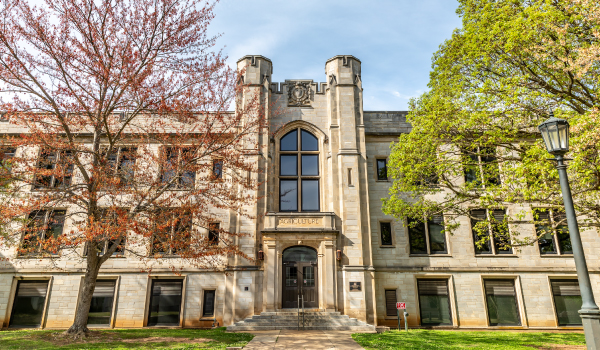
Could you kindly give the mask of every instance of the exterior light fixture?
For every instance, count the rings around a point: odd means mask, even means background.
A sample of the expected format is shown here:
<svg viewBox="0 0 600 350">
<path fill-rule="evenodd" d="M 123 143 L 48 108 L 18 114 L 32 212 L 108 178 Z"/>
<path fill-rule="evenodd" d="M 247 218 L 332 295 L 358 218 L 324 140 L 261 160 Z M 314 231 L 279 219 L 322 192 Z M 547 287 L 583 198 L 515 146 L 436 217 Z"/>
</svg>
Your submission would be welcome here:
<svg viewBox="0 0 600 350">
<path fill-rule="evenodd" d="M 257 259 L 260 260 L 264 260 L 264 252 L 261 250 L 259 250 L 257 255 Z"/>
<path fill-rule="evenodd" d="M 600 350 L 600 310 L 596 304 L 594 297 L 577 221 L 571 192 L 566 169 L 564 154 L 568 152 L 569 146 L 569 125 L 566 120 L 555 118 L 551 111 L 550 118 L 541 124 L 538 128 L 542 135 L 548 152 L 555 156 L 556 166 L 559 174 L 559 178 L 568 227 L 582 300 L 582 304 L 579 314 L 581 317 L 585 335 L 587 349 Z"/>
<path fill-rule="evenodd" d="M 538 128 L 542 135 L 548 152 L 555 156 L 559 155 L 563 155 L 569 151 L 569 122 L 563 119 L 555 118 L 551 111 L 549 119 L 540 124 Z"/>
</svg>

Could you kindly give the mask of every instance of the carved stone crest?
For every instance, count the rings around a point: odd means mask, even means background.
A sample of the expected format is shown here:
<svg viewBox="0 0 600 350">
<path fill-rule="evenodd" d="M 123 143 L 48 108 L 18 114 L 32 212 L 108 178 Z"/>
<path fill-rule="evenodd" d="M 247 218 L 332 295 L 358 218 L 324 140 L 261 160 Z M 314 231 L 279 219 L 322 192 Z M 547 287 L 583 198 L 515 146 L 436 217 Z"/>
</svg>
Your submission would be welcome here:
<svg viewBox="0 0 600 350">
<path fill-rule="evenodd" d="M 302 82 L 299 81 L 295 82 L 288 82 L 288 106 L 293 107 L 310 107 L 310 97 L 311 91 L 309 82 Z"/>
</svg>

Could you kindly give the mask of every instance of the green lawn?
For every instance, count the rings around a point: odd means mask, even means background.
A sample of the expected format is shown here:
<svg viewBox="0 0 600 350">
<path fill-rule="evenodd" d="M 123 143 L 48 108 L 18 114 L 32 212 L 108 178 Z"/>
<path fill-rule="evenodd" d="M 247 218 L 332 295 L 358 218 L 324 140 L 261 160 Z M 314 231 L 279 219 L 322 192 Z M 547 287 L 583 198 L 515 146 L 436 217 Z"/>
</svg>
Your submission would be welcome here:
<svg viewBox="0 0 600 350">
<path fill-rule="evenodd" d="M 408 333 L 404 331 L 399 332 L 395 330 L 381 334 L 353 334 L 352 337 L 362 346 L 367 349 L 455 349 L 530 350 L 538 349 L 543 350 L 556 349 L 585 350 L 585 342 L 583 333 L 546 333 L 542 332 L 484 331 L 449 331 L 427 330 L 410 330 Z"/>
<path fill-rule="evenodd" d="M 106 330 L 95 330 L 86 340 L 75 342 L 69 341 L 63 337 L 64 331 L 48 330 L 18 330 L 0 331 L 0 348 L 4 350 L 13 349 L 41 350 L 48 349 L 171 349 L 224 349 L 229 346 L 243 346 L 253 338 L 252 334 L 236 333 L 225 333 L 225 327 L 212 330 L 178 329 L 128 329 Z"/>
</svg>

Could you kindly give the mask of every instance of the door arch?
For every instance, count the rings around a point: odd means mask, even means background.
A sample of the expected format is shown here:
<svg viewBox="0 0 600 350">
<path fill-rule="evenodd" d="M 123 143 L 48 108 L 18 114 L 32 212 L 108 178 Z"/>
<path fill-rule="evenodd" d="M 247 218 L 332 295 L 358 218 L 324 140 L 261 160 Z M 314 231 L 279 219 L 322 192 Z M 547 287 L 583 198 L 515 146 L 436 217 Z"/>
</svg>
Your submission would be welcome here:
<svg viewBox="0 0 600 350">
<path fill-rule="evenodd" d="M 313 248 L 305 246 L 293 246 L 283 250 L 282 260 L 283 264 L 282 299 L 282 308 L 296 308 L 303 306 L 298 304 L 299 295 L 303 299 L 305 308 L 318 308 L 318 283 L 317 274 L 318 270 L 317 255 L 317 251 Z"/>
</svg>

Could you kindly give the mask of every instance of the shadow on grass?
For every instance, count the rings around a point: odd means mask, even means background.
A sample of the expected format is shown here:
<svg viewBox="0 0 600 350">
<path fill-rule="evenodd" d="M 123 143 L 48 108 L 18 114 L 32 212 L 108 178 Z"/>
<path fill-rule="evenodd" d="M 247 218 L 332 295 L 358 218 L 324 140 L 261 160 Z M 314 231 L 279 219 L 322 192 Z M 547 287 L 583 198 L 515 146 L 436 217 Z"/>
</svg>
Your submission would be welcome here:
<svg viewBox="0 0 600 350">
<path fill-rule="evenodd" d="M 362 346 L 367 349 L 491 349 L 495 350 L 514 349 L 530 350 L 537 349 L 585 349 L 584 335 L 579 333 L 550 333 L 534 332 L 530 333 L 502 331 L 486 332 L 444 331 L 430 330 L 412 330 L 408 332 L 391 331 L 381 334 L 353 334 L 352 337 Z"/>
<path fill-rule="evenodd" d="M 91 335 L 83 341 L 74 342 L 63 337 L 64 331 L 48 330 L 12 330 L 0 332 L 0 348 L 9 350 L 24 349 L 28 350 L 39 349 L 108 349 L 155 349 L 159 348 L 174 349 L 224 349 L 229 346 L 243 346 L 255 336 L 250 334 L 238 333 L 225 333 L 225 327 L 212 330 L 182 329 L 128 329 L 106 330 L 94 330 Z"/>
</svg>

